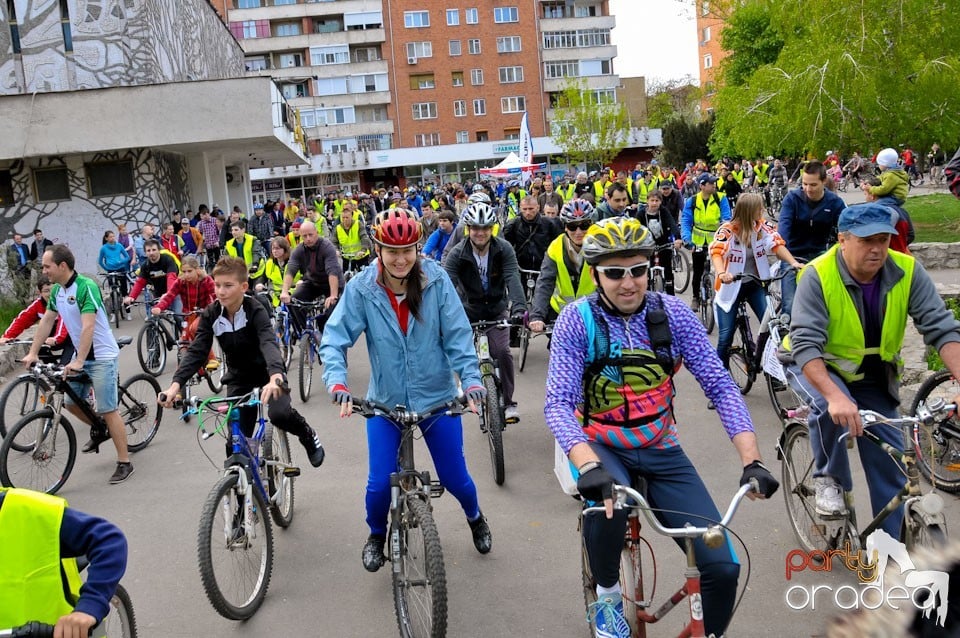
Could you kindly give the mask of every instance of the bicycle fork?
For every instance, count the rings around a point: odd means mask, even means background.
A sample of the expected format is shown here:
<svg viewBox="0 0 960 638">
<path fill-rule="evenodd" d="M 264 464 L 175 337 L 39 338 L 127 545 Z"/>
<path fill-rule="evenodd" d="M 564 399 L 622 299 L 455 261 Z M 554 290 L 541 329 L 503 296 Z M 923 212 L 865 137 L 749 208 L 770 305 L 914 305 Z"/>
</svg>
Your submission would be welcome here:
<svg viewBox="0 0 960 638">
<path fill-rule="evenodd" d="M 238 483 L 234 493 L 242 494 L 242 503 L 231 504 L 226 498 L 222 504 L 224 511 L 224 529 L 225 537 L 230 541 L 234 540 L 235 522 L 238 512 L 242 507 L 243 525 L 246 539 L 256 539 L 256 529 L 254 515 L 253 485 L 242 468 L 234 468 L 230 470 L 238 476 Z"/>
</svg>

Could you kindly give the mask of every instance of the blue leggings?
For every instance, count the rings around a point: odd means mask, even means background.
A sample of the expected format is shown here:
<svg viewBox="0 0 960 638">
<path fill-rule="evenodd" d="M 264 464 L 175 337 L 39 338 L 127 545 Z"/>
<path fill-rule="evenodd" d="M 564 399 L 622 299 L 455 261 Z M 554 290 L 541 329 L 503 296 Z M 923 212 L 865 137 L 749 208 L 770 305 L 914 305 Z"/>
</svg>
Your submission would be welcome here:
<svg viewBox="0 0 960 638">
<path fill-rule="evenodd" d="M 721 517 L 698 473 L 681 448 L 653 449 L 615 449 L 591 442 L 593 449 L 618 484 L 632 485 L 631 476 L 642 476 L 647 482 L 647 499 L 651 507 L 677 511 L 655 512 L 656 517 L 667 527 L 682 527 L 688 522 L 695 526 L 703 526 L 709 521 L 719 521 Z M 695 539 L 696 563 L 700 571 L 706 634 L 721 635 L 729 622 L 736 596 L 740 565 L 728 541 L 718 549 L 708 549 L 702 538 Z M 627 525 L 627 511 L 619 511 L 609 520 L 601 512 L 584 515 L 583 536 L 593 574 L 599 586 L 610 587 L 619 581 L 620 556 Z M 683 550 L 683 539 L 675 539 Z"/>
<path fill-rule="evenodd" d="M 476 487 L 467 470 L 463 448 L 463 434 L 460 416 L 439 415 L 426 420 L 420 425 L 423 436 L 431 455 L 440 482 L 460 503 L 468 520 L 474 520 L 480 513 Z M 398 453 L 401 441 L 401 432 L 398 426 L 385 417 L 377 416 L 366 419 L 369 467 L 365 504 L 367 515 L 366 520 L 371 534 L 386 535 L 390 506 L 390 475 L 398 470 Z"/>
</svg>

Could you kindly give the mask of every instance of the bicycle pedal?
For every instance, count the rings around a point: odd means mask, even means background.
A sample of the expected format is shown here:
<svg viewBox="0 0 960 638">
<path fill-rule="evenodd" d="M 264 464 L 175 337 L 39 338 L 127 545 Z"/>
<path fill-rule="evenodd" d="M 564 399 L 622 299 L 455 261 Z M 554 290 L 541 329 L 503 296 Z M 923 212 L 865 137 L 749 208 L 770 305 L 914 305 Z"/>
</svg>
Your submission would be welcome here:
<svg viewBox="0 0 960 638">
<path fill-rule="evenodd" d="M 282 472 L 285 477 L 291 478 L 300 476 L 301 470 L 297 467 L 285 467 Z"/>
<path fill-rule="evenodd" d="M 511 417 L 505 419 L 505 424 L 509 425 L 519 423 L 520 420 L 519 417 Z"/>
<path fill-rule="evenodd" d="M 441 485 L 439 481 L 431 481 L 429 485 L 429 490 L 431 498 L 438 498 L 442 496 L 445 492 L 445 488 Z"/>
</svg>

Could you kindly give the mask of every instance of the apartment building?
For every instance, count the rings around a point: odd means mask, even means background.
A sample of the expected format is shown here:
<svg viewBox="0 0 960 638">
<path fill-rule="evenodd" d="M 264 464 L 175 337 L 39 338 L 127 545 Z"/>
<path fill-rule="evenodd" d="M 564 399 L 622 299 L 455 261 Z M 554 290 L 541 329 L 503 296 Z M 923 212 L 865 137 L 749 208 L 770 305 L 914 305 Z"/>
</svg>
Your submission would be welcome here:
<svg viewBox="0 0 960 638">
<path fill-rule="evenodd" d="M 717 77 L 720 63 L 727 54 L 722 48 L 720 42 L 720 33 L 726 23 L 711 5 L 710 0 L 698 0 L 696 10 L 696 27 L 698 31 L 699 65 L 699 75 L 700 85 L 703 89 L 703 95 L 701 99 L 701 113 L 706 115 L 712 112 L 712 98 L 717 88 Z"/>
</svg>

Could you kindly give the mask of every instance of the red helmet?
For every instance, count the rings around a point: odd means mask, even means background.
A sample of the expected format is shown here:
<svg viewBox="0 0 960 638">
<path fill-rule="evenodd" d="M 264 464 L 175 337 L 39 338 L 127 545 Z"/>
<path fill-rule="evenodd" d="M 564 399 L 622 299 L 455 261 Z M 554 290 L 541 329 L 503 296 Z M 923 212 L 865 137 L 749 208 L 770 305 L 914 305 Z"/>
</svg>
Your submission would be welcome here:
<svg viewBox="0 0 960 638">
<path fill-rule="evenodd" d="M 412 213 L 404 209 L 397 208 L 387 210 L 379 214 L 375 221 L 373 229 L 373 239 L 382 246 L 397 248 L 409 247 L 419 243 L 422 237 L 422 228 L 420 223 Z"/>
</svg>

